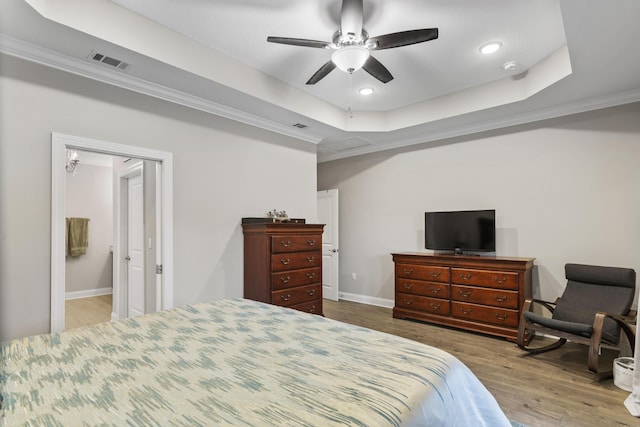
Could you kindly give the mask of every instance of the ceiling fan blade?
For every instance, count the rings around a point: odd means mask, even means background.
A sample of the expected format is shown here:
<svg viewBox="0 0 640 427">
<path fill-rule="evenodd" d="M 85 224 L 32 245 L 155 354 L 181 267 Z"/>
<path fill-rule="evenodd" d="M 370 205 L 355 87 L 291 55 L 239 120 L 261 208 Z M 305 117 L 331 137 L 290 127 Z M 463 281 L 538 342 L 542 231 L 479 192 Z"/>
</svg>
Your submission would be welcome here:
<svg viewBox="0 0 640 427">
<path fill-rule="evenodd" d="M 317 83 L 332 71 L 336 66 L 331 60 L 326 63 L 312 75 L 310 79 L 305 83 L 308 85 L 312 85 Z"/>
<path fill-rule="evenodd" d="M 393 79 L 393 77 L 386 67 L 383 65 L 376 59 L 372 56 L 369 57 L 362 68 L 368 73 L 383 83 L 387 83 Z"/>
<path fill-rule="evenodd" d="M 422 29 L 405 31 L 383 35 L 375 37 L 369 38 L 369 43 L 374 42 L 376 47 L 371 47 L 371 50 L 379 50 L 392 48 L 415 44 L 424 42 L 438 38 L 438 28 L 432 28 L 430 29 Z"/>
<path fill-rule="evenodd" d="M 341 31 L 342 35 L 349 38 L 358 39 L 362 36 L 363 16 L 363 0 L 343 0 L 341 12 Z"/>
<path fill-rule="evenodd" d="M 267 39 L 268 42 L 275 43 L 290 45 L 307 47 L 320 48 L 324 48 L 328 49 L 331 48 L 331 44 L 328 42 L 313 40 L 296 38 L 278 37 L 269 36 Z"/>
</svg>

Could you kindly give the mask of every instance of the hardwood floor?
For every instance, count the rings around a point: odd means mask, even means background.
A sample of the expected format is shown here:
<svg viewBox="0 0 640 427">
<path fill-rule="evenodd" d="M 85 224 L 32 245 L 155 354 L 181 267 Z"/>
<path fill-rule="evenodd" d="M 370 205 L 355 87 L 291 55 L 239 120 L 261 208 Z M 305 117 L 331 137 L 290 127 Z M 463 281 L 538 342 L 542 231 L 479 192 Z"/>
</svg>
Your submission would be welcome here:
<svg viewBox="0 0 640 427">
<path fill-rule="evenodd" d="M 599 382 L 586 369 L 587 347 L 569 342 L 560 349 L 537 355 L 529 355 L 507 340 L 409 320 L 394 319 L 390 309 L 343 301 L 337 302 L 323 300 L 325 317 L 397 335 L 443 349 L 457 357 L 467 365 L 493 394 L 508 418 L 532 427 L 543 426 L 581 427 L 624 426 L 640 426 L 640 420 L 630 415 L 622 403 L 629 393 L 616 387 L 611 379 Z M 611 366 L 616 355 L 605 351 L 601 360 L 603 366 Z"/>
<path fill-rule="evenodd" d="M 65 301 L 65 330 L 107 321 L 111 320 L 112 302 L 112 295 L 105 295 L 101 296 L 74 299 Z"/>
</svg>

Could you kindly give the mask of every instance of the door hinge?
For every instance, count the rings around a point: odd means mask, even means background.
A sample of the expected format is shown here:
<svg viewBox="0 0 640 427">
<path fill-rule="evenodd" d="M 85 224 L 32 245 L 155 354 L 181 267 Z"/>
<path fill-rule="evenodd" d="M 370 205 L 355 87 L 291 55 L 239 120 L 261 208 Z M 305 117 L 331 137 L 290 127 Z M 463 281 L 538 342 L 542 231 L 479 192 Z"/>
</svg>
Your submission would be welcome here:
<svg viewBox="0 0 640 427">
<path fill-rule="evenodd" d="M 156 274 L 162 274 L 163 267 L 161 266 L 163 265 L 156 265 Z"/>
</svg>

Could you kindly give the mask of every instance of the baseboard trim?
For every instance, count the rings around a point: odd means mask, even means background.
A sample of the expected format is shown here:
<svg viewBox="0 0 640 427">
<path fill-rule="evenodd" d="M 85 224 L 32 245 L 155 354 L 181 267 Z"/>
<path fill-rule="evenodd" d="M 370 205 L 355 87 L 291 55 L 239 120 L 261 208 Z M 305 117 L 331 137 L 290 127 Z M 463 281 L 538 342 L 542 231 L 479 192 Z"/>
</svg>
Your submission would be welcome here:
<svg viewBox="0 0 640 427">
<path fill-rule="evenodd" d="M 105 295 L 109 295 L 113 293 L 113 288 L 109 287 L 107 288 L 103 288 L 87 290 L 80 291 L 66 292 L 65 295 L 65 300 L 69 300 L 83 298 L 99 296 Z"/>
<path fill-rule="evenodd" d="M 360 303 L 388 308 L 394 308 L 394 300 L 392 300 L 351 293 L 339 292 L 339 299 L 342 300 Z"/>
</svg>

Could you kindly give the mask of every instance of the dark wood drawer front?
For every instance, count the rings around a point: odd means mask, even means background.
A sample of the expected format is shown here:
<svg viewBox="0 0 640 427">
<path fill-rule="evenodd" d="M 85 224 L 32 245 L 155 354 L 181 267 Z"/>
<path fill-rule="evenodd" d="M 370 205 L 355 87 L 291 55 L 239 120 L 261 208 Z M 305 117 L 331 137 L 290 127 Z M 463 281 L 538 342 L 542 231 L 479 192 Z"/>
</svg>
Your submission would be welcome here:
<svg viewBox="0 0 640 427">
<path fill-rule="evenodd" d="M 449 267 L 429 266 L 424 266 L 400 264 L 396 264 L 396 278 L 425 280 L 448 283 L 449 281 Z"/>
<path fill-rule="evenodd" d="M 276 291 L 272 292 L 272 304 L 283 306 L 289 306 L 316 299 L 321 298 L 322 294 L 322 286 L 319 284 L 315 285 L 303 286 L 300 287 Z"/>
<path fill-rule="evenodd" d="M 322 314 L 322 299 L 318 299 L 316 300 L 310 301 L 300 304 L 293 305 L 288 307 L 301 311 L 313 314 Z"/>
<path fill-rule="evenodd" d="M 488 305 L 505 308 L 518 309 L 518 291 L 506 291 L 494 289 L 483 288 L 472 286 L 451 285 L 451 296 L 452 300 Z"/>
<path fill-rule="evenodd" d="M 451 307 L 453 316 L 462 319 L 477 321 L 508 327 L 516 327 L 518 324 L 518 310 L 512 310 L 480 305 L 459 302 L 453 301 Z"/>
<path fill-rule="evenodd" d="M 504 289 L 509 289 L 518 290 L 518 274 L 513 272 L 485 271 L 469 269 L 463 269 L 451 268 L 452 279 L 451 282 L 456 284 L 471 285 Z"/>
<path fill-rule="evenodd" d="M 397 278 L 396 281 L 397 292 L 406 293 L 425 296 L 441 298 L 450 298 L 449 288 L 449 284 L 443 283 L 419 281 L 401 278 Z"/>
<path fill-rule="evenodd" d="M 448 316 L 450 313 L 450 302 L 446 299 L 433 298 L 399 293 L 397 296 L 396 306 L 404 308 Z"/>
<path fill-rule="evenodd" d="M 320 267 L 322 262 L 322 254 L 319 250 L 315 252 L 293 253 L 287 253 L 272 255 L 271 257 L 272 271 L 282 271 Z"/>
<path fill-rule="evenodd" d="M 321 283 L 321 267 L 308 269 L 282 272 L 272 274 L 272 290 L 277 290 L 318 283 Z"/>
<path fill-rule="evenodd" d="M 321 235 L 285 235 L 281 236 L 271 236 L 272 253 L 283 253 L 321 250 L 322 241 L 321 240 Z"/>
</svg>

